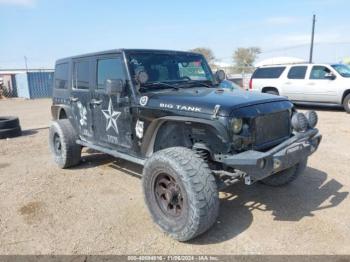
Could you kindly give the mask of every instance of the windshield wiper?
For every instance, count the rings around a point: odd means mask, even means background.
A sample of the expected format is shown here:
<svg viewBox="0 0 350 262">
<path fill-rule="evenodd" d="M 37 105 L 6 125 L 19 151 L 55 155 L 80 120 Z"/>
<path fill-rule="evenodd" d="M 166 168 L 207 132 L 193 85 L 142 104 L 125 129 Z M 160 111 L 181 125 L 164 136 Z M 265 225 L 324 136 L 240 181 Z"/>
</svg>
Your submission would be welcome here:
<svg viewBox="0 0 350 262">
<path fill-rule="evenodd" d="M 160 86 L 172 88 L 172 89 L 177 90 L 179 89 L 179 87 L 174 85 L 169 84 L 165 82 L 155 81 L 157 82 L 149 82 L 142 85 L 140 89 L 141 89 L 141 91 L 147 90 L 148 89 L 144 87 L 155 87 L 159 86 L 160 88 Z"/>
<path fill-rule="evenodd" d="M 207 84 L 202 81 L 198 80 L 186 80 L 182 83 L 185 84 L 194 84 L 210 88 L 213 87 Z"/>
</svg>

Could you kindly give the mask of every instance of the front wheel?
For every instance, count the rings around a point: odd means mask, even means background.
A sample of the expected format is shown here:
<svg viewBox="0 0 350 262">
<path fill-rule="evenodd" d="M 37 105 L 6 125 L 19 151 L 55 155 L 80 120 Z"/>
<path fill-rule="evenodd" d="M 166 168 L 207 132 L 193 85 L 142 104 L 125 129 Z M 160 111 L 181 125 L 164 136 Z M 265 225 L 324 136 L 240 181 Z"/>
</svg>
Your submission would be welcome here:
<svg viewBox="0 0 350 262">
<path fill-rule="evenodd" d="M 344 98 L 343 105 L 343 106 L 346 112 L 349 113 L 350 113 L 350 94 L 349 94 Z"/>
<path fill-rule="evenodd" d="M 172 147 L 157 152 L 148 159 L 144 167 L 142 180 L 144 197 L 147 206 L 153 220 L 159 227 L 173 238 L 180 241 L 187 241 L 203 233 L 213 225 L 218 215 L 219 205 L 219 200 L 216 182 L 207 164 L 196 153 L 189 149 L 181 147 Z"/>
<path fill-rule="evenodd" d="M 307 165 L 307 159 L 306 159 L 291 167 L 285 170 L 283 170 L 272 175 L 262 180 L 261 179 L 261 183 L 271 186 L 277 187 L 282 186 L 284 186 L 290 183 L 296 179 L 299 175 L 303 173 Z"/>
</svg>

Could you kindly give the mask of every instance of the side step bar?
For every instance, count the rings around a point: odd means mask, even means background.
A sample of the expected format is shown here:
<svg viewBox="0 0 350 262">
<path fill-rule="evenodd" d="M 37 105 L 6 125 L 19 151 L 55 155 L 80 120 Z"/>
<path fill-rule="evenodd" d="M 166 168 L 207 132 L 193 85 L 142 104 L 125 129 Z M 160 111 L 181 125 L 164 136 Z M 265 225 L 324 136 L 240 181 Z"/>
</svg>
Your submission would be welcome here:
<svg viewBox="0 0 350 262">
<path fill-rule="evenodd" d="M 79 140 L 77 140 L 76 143 L 83 146 L 94 149 L 95 150 L 111 155 L 117 158 L 123 159 L 129 161 L 143 166 L 145 163 L 146 159 L 139 158 L 135 157 L 119 152 L 115 150 L 107 149 L 103 147 L 96 145 L 90 143 L 85 141 Z"/>
</svg>

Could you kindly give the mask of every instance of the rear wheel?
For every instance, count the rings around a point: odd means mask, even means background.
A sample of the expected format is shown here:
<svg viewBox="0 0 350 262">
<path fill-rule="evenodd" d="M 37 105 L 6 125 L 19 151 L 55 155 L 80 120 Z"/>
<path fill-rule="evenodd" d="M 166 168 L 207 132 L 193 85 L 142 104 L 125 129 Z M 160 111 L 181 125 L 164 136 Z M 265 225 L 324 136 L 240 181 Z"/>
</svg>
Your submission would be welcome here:
<svg viewBox="0 0 350 262">
<path fill-rule="evenodd" d="M 277 187 L 282 186 L 284 186 L 290 183 L 296 179 L 299 175 L 303 173 L 307 165 L 307 159 L 306 159 L 291 167 L 285 170 L 283 170 L 266 178 L 262 180 L 261 179 L 261 183 L 271 186 Z"/>
<path fill-rule="evenodd" d="M 344 98 L 343 102 L 343 106 L 346 112 L 349 113 L 350 113 L 350 94 L 349 94 Z"/>
<path fill-rule="evenodd" d="M 173 238 L 180 241 L 187 241 L 203 233 L 213 225 L 217 218 L 219 207 L 219 201 L 217 188 L 215 180 L 208 166 L 196 153 L 189 149 L 181 147 L 172 147 L 157 152 L 148 159 L 145 165 L 143 173 L 143 186 L 144 198 L 150 213 L 154 221 L 159 227 Z"/>
<path fill-rule="evenodd" d="M 81 156 L 81 146 L 75 143 L 78 137 L 73 127 L 68 119 L 64 119 L 53 122 L 50 128 L 49 138 L 49 142 L 51 151 L 54 156 L 54 160 L 60 168 L 67 168 L 76 165 L 80 162 Z"/>
</svg>

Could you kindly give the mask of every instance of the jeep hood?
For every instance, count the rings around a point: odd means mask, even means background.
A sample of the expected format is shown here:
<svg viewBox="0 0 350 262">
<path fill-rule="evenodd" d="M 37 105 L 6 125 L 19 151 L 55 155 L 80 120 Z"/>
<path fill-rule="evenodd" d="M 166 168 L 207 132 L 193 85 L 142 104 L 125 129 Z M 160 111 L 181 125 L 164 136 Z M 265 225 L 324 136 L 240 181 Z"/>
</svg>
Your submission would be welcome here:
<svg viewBox="0 0 350 262">
<path fill-rule="evenodd" d="M 233 110 L 254 105 L 274 102 L 287 101 L 287 98 L 262 93 L 239 90 L 227 90 L 215 88 L 189 88 L 187 89 L 173 90 L 151 93 L 147 93 L 148 99 L 147 107 L 152 108 L 160 108 L 166 110 L 175 110 L 189 112 L 208 114 L 213 114 L 213 111 L 216 105 L 220 105 L 220 109 L 218 115 L 223 116 L 229 116 Z"/>
</svg>

